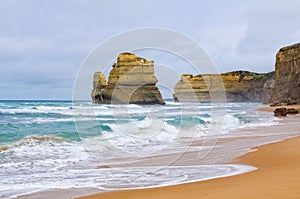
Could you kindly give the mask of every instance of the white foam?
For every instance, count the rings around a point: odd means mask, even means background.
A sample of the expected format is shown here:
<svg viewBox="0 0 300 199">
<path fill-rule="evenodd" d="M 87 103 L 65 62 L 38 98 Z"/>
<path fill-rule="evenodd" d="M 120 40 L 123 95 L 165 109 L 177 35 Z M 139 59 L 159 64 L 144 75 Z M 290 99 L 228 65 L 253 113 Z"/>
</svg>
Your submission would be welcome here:
<svg viewBox="0 0 300 199">
<path fill-rule="evenodd" d="M 118 157 L 120 152 L 127 153 L 130 157 L 135 156 L 139 156 L 156 152 L 162 150 L 170 145 L 176 137 L 179 132 L 179 130 L 163 121 L 164 120 L 151 120 L 149 117 L 141 121 L 128 123 L 114 124 L 107 124 L 113 132 L 102 131 L 102 135 L 90 138 L 87 138 L 83 140 L 89 151 L 98 152 L 108 152 L 112 157 L 114 152 Z"/>
<path fill-rule="evenodd" d="M 93 187 L 105 190 L 112 190 L 146 188 L 167 186 L 211 179 L 235 175 L 255 170 L 256 168 L 244 165 L 225 164 L 221 165 L 211 165 L 189 166 L 177 166 L 155 167 L 142 167 L 120 168 L 90 169 L 70 169 L 63 172 L 55 172 L 43 174 L 37 172 L 25 175 L 20 174 L 11 176 L 0 183 L 0 190 L 15 190 L 15 191 L 27 189 L 28 191 L 34 189 L 68 188 Z M 26 178 L 27 184 L 19 184 L 17 183 L 21 178 Z"/>
<path fill-rule="evenodd" d="M 183 104 L 179 102 L 175 102 L 167 101 L 165 103 L 166 105 L 170 105 L 173 106 L 171 105 L 178 106 L 182 105 Z"/>
<path fill-rule="evenodd" d="M 223 131 L 223 132 L 227 132 L 242 125 L 242 122 L 237 118 L 232 115 L 228 114 L 226 114 L 225 117 L 224 123 L 222 127 Z"/>
<path fill-rule="evenodd" d="M 17 142 L 8 146 L 8 149 L 2 152 L 3 155 L 10 155 L 0 161 L 0 166 L 2 174 L 10 175 L 14 175 L 20 173 L 25 172 L 26 174 L 31 173 L 32 169 L 37 172 L 44 172 L 53 170 L 70 165 L 88 158 L 88 154 L 84 150 L 81 144 L 77 142 L 67 142 L 62 138 L 54 136 L 48 135 L 50 136 L 28 136 Z"/>
<path fill-rule="evenodd" d="M 43 114 L 53 113 L 65 115 L 73 115 L 73 112 L 71 108 L 69 107 L 62 107 L 44 106 L 36 106 L 32 107 L 14 108 L 5 109 L 1 109 L 0 113 L 5 114 L 10 114 L 27 113 L 45 113 Z"/>
</svg>

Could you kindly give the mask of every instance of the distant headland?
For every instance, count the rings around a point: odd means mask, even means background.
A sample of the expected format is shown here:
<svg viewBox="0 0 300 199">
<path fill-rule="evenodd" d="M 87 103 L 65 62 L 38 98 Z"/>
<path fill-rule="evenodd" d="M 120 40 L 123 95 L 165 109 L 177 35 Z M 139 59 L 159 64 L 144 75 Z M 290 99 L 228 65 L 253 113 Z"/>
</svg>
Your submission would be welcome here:
<svg viewBox="0 0 300 199">
<path fill-rule="evenodd" d="M 255 73 L 247 71 L 234 71 L 230 72 L 221 74 L 208 74 L 198 75 L 194 76 L 190 74 L 184 74 L 175 86 L 174 91 L 174 97 L 175 101 L 186 102 L 210 102 L 212 93 L 213 91 L 216 95 L 219 93 L 226 92 L 226 102 L 269 102 L 271 98 L 272 94 L 272 88 L 274 85 L 274 72 L 267 73 L 263 74 Z M 219 84 L 223 84 L 222 86 Z"/>
</svg>

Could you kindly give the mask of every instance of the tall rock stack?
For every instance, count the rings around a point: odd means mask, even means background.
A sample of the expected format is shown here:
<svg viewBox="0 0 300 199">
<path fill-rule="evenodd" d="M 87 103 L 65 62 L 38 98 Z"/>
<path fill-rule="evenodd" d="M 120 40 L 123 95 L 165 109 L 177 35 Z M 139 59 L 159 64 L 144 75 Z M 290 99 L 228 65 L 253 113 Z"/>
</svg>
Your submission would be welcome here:
<svg viewBox="0 0 300 199">
<path fill-rule="evenodd" d="M 125 104 L 129 103 L 140 104 L 163 104 L 165 103 L 156 85 L 158 81 L 154 74 L 154 61 L 149 61 L 144 58 L 139 57 L 134 54 L 130 53 L 123 53 L 118 56 L 117 61 L 112 67 L 113 67 L 109 75 L 108 82 L 106 87 L 104 81 L 99 81 L 98 73 L 95 73 L 94 77 L 94 89 L 92 92 L 92 98 L 94 103 L 118 103 Z M 95 85 L 95 82 L 99 83 Z"/>
<path fill-rule="evenodd" d="M 284 103 L 291 104 L 300 102 L 300 43 L 293 45 L 282 48 L 279 51 L 276 55 L 275 74 L 275 86 L 273 95 L 272 100 L 275 104 L 278 103 Z"/>
<path fill-rule="evenodd" d="M 108 85 L 108 84 L 104 75 L 102 72 L 96 72 L 94 73 L 93 84 L 93 88 L 91 96 L 94 103 L 100 103 L 105 100 L 104 99 L 103 94 L 104 96 L 104 90 Z"/>
<path fill-rule="evenodd" d="M 193 76 L 194 75 L 182 75 L 181 80 L 175 85 L 174 92 L 174 96 L 175 100 L 183 102 L 196 102 L 210 102 L 212 97 L 225 92 L 226 94 L 226 102 L 242 102 L 246 101 L 251 102 L 264 102 L 270 100 L 271 95 L 272 91 L 272 82 L 274 77 L 274 72 L 263 74 L 256 73 L 245 71 L 233 71 L 235 72 L 230 72 L 219 75 L 209 74 Z M 218 101 L 218 99 L 214 99 L 214 101 Z"/>
</svg>

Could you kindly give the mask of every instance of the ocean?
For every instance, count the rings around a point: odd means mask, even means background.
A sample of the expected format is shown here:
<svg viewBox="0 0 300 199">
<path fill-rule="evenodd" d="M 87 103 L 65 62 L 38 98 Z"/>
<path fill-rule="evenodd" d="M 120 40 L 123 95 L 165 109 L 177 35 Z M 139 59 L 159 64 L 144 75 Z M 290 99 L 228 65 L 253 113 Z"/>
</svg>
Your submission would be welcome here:
<svg viewBox="0 0 300 199">
<path fill-rule="evenodd" d="M 272 113 L 255 111 L 264 106 L 259 103 L 232 103 L 222 104 L 200 103 L 178 103 L 168 100 L 165 105 L 111 105 L 99 104 L 95 105 L 90 102 L 54 101 L 0 101 L 0 198 L 14 198 L 18 196 L 34 192 L 55 189 L 84 188 L 95 188 L 102 192 L 113 190 L 153 187 L 171 185 L 239 174 L 257 169 L 249 165 L 227 164 L 233 158 L 251 151 L 251 147 L 284 139 L 300 134 L 296 131 L 288 130 L 279 118 L 275 118 Z"/>
</svg>

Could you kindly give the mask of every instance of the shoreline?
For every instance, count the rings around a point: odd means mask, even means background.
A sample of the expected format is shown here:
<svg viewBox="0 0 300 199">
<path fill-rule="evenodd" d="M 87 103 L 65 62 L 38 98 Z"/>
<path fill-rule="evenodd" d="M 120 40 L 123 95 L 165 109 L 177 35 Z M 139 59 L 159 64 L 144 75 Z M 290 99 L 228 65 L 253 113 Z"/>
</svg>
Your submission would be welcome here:
<svg viewBox="0 0 300 199">
<path fill-rule="evenodd" d="M 255 147 L 255 151 L 242 156 L 234 160 L 232 163 L 239 164 L 244 164 L 257 167 L 258 169 L 254 171 L 232 176 L 214 179 L 203 181 L 156 188 L 129 190 L 109 192 L 95 195 L 79 197 L 78 199 L 125 198 L 169 198 L 196 198 L 198 197 L 211 199 L 220 198 L 300 198 L 300 192 L 298 188 L 300 181 L 299 177 L 300 175 L 300 151 L 298 147 L 300 143 L 300 138 L 298 135 L 297 137 L 277 142 Z"/>
<path fill-rule="evenodd" d="M 217 182 L 220 180 L 229 178 L 237 176 L 244 176 L 250 172 L 240 174 L 231 176 L 214 178 L 212 179 L 191 182 L 187 182 L 180 184 L 172 185 L 168 185 L 161 187 L 149 188 L 133 189 L 121 190 L 109 192 L 103 192 L 104 190 L 95 189 L 90 187 L 83 188 L 77 188 L 55 189 L 42 190 L 34 193 L 24 194 L 19 195 L 17 198 L 24 199 L 28 198 L 32 199 L 37 198 L 70 198 L 120 198 L 119 194 L 138 192 L 142 196 L 136 196 L 136 198 L 142 197 L 147 198 L 148 197 L 139 192 L 149 192 L 146 190 L 152 190 L 162 192 L 169 192 L 165 190 L 173 189 L 170 187 L 177 187 L 188 186 L 192 184 L 196 186 L 195 188 L 197 191 L 199 184 L 205 183 L 213 181 Z M 242 132 L 241 137 L 236 137 L 241 141 L 247 146 L 248 144 L 247 152 L 238 155 L 231 159 L 229 158 L 221 164 L 243 164 L 249 166 L 256 166 L 250 162 L 246 162 L 240 161 L 243 157 L 249 155 L 258 148 L 269 145 L 287 141 L 291 138 L 299 135 L 297 122 L 299 118 L 298 115 L 291 115 L 285 119 L 281 119 L 278 121 L 284 125 L 280 125 L 261 127 L 256 127 L 256 133 L 259 133 L 261 138 L 257 139 L 258 143 L 255 145 L 251 144 L 252 138 L 247 136 L 247 133 L 251 133 L 252 128 L 241 129 Z M 294 133 L 290 136 L 284 135 L 285 138 L 270 134 L 273 138 L 270 140 L 265 138 L 264 134 L 266 131 L 266 127 L 268 132 L 285 132 L 289 133 L 293 129 Z M 191 163 L 190 161 L 192 156 L 187 155 L 187 156 L 182 158 L 184 164 L 188 165 L 192 164 L 193 165 L 201 164 L 204 162 L 198 162 L 194 159 Z M 225 138 L 219 139 L 221 144 L 224 140 L 226 143 L 228 138 L 224 137 Z M 157 197 L 162 198 L 169 198 L 164 196 L 165 193 L 161 197 L 161 195 L 154 196 L 149 198 Z M 127 197 L 126 195 L 121 197 L 130 198 L 135 198 L 130 195 Z M 232 143 L 236 143 L 237 140 L 234 139 Z M 176 198 L 177 193 L 171 197 Z M 186 197 L 188 196 L 182 195 L 180 198 Z M 180 166 L 182 162 L 181 160 L 178 165 Z M 215 188 L 211 188 L 213 193 Z M 197 145 L 202 143 L 193 143 Z M 224 198 L 222 195 L 218 198 Z M 195 198 L 195 196 L 191 196 L 191 198 Z M 256 109 L 257 112 L 261 110 Z M 268 106 L 263 108 L 269 108 Z M 252 171 L 251 173 L 256 171 Z M 190 160 L 187 162 L 185 161 Z"/>
</svg>

